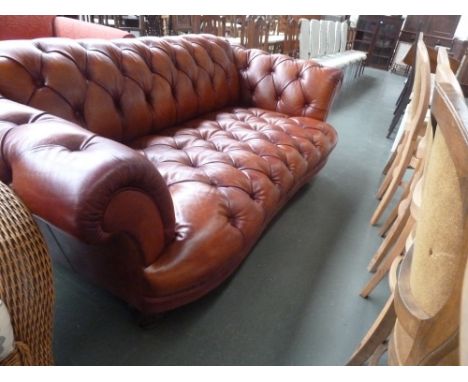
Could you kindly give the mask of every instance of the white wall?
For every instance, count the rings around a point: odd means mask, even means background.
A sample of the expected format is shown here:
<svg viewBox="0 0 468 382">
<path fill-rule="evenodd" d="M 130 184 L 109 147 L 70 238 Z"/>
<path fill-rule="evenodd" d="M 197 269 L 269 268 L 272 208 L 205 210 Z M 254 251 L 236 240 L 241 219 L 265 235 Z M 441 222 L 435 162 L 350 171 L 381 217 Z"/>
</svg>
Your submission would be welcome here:
<svg viewBox="0 0 468 382">
<path fill-rule="evenodd" d="M 468 40 L 468 15 L 462 15 L 460 19 L 459 24 L 455 33 L 455 37 L 459 38 L 461 40 Z"/>
</svg>

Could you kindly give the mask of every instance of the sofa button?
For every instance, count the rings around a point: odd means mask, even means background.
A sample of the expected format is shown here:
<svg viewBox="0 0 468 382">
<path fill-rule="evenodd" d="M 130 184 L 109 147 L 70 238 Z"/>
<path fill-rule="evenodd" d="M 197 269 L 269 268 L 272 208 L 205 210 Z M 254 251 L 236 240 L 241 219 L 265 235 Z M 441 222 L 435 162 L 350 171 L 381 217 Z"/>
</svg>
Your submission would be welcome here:
<svg viewBox="0 0 468 382">
<path fill-rule="evenodd" d="M 36 80 L 36 86 L 39 88 L 41 88 L 45 86 L 45 80 L 42 78 L 40 78 Z"/>
</svg>

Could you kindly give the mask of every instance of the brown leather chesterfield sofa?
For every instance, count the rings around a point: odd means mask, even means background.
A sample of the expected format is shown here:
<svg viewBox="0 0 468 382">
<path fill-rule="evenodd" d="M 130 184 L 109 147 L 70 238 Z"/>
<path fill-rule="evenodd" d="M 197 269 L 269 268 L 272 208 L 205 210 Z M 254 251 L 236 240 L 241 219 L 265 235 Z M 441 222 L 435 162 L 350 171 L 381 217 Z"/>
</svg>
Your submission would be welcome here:
<svg viewBox="0 0 468 382">
<path fill-rule="evenodd" d="M 295 192 L 323 167 L 337 140 L 335 130 L 324 121 L 342 77 L 341 70 L 322 67 L 315 63 L 232 46 L 224 39 L 208 35 L 187 35 L 183 37 L 101 40 L 42 39 L 0 42 L 0 179 L 9 183 L 35 215 L 49 222 L 45 234 L 56 256 L 144 313 L 156 313 L 172 309 L 197 299 L 216 287 L 237 268 L 253 246 L 270 220 Z"/>
</svg>

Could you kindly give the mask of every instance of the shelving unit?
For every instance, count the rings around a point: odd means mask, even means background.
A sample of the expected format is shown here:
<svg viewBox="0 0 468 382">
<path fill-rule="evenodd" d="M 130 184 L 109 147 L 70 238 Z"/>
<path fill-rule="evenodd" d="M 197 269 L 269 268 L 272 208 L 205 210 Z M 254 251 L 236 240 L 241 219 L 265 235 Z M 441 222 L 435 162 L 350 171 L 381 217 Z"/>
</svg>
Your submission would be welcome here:
<svg viewBox="0 0 468 382">
<path fill-rule="evenodd" d="M 353 49 L 367 52 L 366 65 L 387 70 L 390 66 L 393 57 L 403 21 L 402 16 L 378 16 L 374 15 L 368 16 L 363 15 L 359 17 L 356 29 L 356 34 L 354 42 Z"/>
</svg>

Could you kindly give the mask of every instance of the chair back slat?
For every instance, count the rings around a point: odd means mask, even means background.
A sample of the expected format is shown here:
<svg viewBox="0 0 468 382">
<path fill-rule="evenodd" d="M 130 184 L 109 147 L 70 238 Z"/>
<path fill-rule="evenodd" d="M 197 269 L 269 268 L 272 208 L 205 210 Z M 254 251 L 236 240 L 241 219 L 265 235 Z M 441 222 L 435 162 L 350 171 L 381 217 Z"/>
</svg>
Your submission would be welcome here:
<svg viewBox="0 0 468 382">
<path fill-rule="evenodd" d="M 309 19 L 301 18 L 300 21 L 300 25 L 299 48 L 299 58 L 305 60 L 311 58 L 311 36 L 310 27 L 311 27 Z"/>
<path fill-rule="evenodd" d="M 348 23 L 345 21 L 341 23 L 341 35 L 340 48 L 340 52 L 344 52 L 347 48 L 348 30 Z"/>
</svg>

